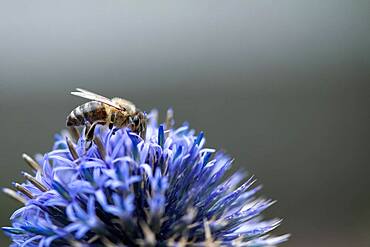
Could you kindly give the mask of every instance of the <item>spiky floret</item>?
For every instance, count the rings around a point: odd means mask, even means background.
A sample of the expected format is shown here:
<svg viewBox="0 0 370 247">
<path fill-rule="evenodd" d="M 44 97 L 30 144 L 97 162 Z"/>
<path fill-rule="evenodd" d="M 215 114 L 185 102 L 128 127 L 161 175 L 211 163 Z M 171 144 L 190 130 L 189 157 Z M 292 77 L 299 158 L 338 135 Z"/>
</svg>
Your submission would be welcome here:
<svg viewBox="0 0 370 247">
<path fill-rule="evenodd" d="M 77 133 L 57 135 L 53 150 L 45 155 L 36 157 L 36 161 L 26 155 L 22 156 L 33 169 L 33 174 L 23 173 L 27 181 L 22 184 L 14 184 L 18 192 L 8 189 L 2 190 L 25 205 L 11 215 L 12 227 L 3 227 L 3 231 L 11 237 L 14 246 L 165 246 L 273 246 L 285 241 L 288 236 L 270 237 L 267 234 L 281 223 L 278 219 L 262 221 L 259 214 L 272 204 L 271 200 L 256 198 L 255 194 L 261 188 L 252 186 L 255 180 L 251 178 L 242 183 L 244 176 L 238 172 L 230 176 L 224 175 L 232 163 L 232 159 L 224 153 L 203 147 L 205 142 L 202 132 L 197 135 L 185 124 L 176 130 L 172 126 L 172 119 L 161 125 L 157 125 L 157 115 L 155 110 L 148 115 L 149 122 L 146 140 L 124 128 L 114 133 L 102 127 L 96 130 L 94 144 L 87 150 L 85 140 L 81 137 L 72 142 Z M 167 115 L 172 117 L 172 111 Z"/>
</svg>

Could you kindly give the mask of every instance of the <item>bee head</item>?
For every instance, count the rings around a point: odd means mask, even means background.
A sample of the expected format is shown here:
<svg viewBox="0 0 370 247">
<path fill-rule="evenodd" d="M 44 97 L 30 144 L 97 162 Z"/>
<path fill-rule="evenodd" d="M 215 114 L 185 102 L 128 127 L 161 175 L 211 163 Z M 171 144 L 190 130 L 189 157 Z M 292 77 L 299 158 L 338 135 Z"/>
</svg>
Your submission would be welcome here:
<svg viewBox="0 0 370 247">
<path fill-rule="evenodd" d="M 140 134 L 141 135 L 145 134 L 146 129 L 146 125 L 147 121 L 146 114 L 140 111 L 139 111 L 134 114 L 134 115 L 130 117 L 129 122 L 130 120 L 130 127 L 132 131 Z"/>
</svg>

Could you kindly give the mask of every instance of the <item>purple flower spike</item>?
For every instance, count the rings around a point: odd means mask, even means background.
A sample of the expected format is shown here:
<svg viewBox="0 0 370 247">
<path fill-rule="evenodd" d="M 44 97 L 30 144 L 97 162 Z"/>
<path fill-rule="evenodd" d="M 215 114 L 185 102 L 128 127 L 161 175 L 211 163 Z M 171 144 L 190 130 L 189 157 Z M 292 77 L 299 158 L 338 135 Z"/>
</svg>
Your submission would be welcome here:
<svg viewBox="0 0 370 247">
<path fill-rule="evenodd" d="M 12 246 L 40 247 L 45 246 L 74 246 L 87 247 L 122 246 L 275 246 L 287 240 L 289 235 L 272 237 L 268 234 L 282 222 L 278 219 L 263 221 L 260 213 L 268 208 L 275 201 L 255 197 L 261 187 L 252 185 L 256 181 L 252 178 L 245 180 L 240 171 L 227 177 L 226 173 L 231 166 L 233 160 L 226 154 L 204 147 L 205 141 L 203 132 L 196 134 L 185 124 L 177 129 L 173 128 L 172 110 L 170 110 L 171 120 L 158 126 L 156 111 L 149 113 L 146 140 L 126 129 L 109 130 L 104 127 L 96 127 L 94 141 L 90 146 L 83 137 L 66 133 L 56 135 L 52 151 L 34 160 L 27 155 L 23 156 L 32 169 L 34 174 L 23 172 L 27 182 L 20 184 L 14 183 L 16 191 L 4 188 L 4 192 L 25 205 L 11 215 L 12 226 L 1 228 L 12 240 Z"/>
</svg>

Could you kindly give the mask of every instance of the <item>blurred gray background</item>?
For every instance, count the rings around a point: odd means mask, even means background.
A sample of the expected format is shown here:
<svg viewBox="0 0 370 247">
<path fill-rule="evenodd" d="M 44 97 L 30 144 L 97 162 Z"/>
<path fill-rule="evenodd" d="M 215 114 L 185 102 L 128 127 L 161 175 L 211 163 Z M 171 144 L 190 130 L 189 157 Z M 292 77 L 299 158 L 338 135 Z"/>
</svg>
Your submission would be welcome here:
<svg viewBox="0 0 370 247">
<path fill-rule="evenodd" d="M 50 150 L 54 133 L 64 128 L 66 115 L 84 100 L 68 95 L 74 88 L 81 87 L 109 96 L 118 96 L 130 99 L 146 111 L 157 107 L 163 114 L 168 107 L 174 107 L 178 125 L 187 119 L 195 130 L 205 130 L 208 146 L 224 149 L 236 158 L 235 165 L 254 174 L 264 186 L 263 195 L 279 200 L 265 215 L 271 217 L 278 216 L 284 218 L 283 224 L 276 233 L 292 232 L 292 239 L 283 246 L 370 246 L 370 168 L 369 163 L 370 44 L 370 1 L 319 0 L 301 1 L 297 0 L 179 1 L 27 1 L 0 1 L 0 114 L 1 118 L 0 145 L 0 186 L 9 186 L 13 180 L 22 180 L 20 172 L 27 169 L 20 156 L 22 152 L 33 154 Z M 9 215 L 20 205 L 1 195 L 0 225 L 9 225 Z M 9 243 L 6 237 L 1 234 L 1 247 Z"/>
</svg>

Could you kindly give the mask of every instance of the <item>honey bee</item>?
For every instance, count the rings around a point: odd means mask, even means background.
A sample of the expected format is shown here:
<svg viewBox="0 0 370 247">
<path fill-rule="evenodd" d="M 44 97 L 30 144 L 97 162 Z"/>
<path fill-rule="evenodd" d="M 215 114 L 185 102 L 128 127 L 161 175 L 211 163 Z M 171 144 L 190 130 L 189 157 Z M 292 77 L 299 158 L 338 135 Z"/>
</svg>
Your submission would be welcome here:
<svg viewBox="0 0 370 247">
<path fill-rule="evenodd" d="M 68 115 L 66 123 L 67 126 L 77 126 L 86 125 L 86 130 L 85 135 L 87 140 L 92 141 L 95 127 L 99 124 L 106 125 L 111 129 L 114 127 L 119 128 L 127 127 L 139 135 L 144 139 L 145 138 L 147 121 L 146 114 L 136 108 L 132 102 L 121 98 L 115 98 L 109 99 L 105 97 L 83 89 L 77 88 L 77 92 L 70 92 L 73 95 L 92 100 L 84 104 L 77 107 Z"/>
</svg>

